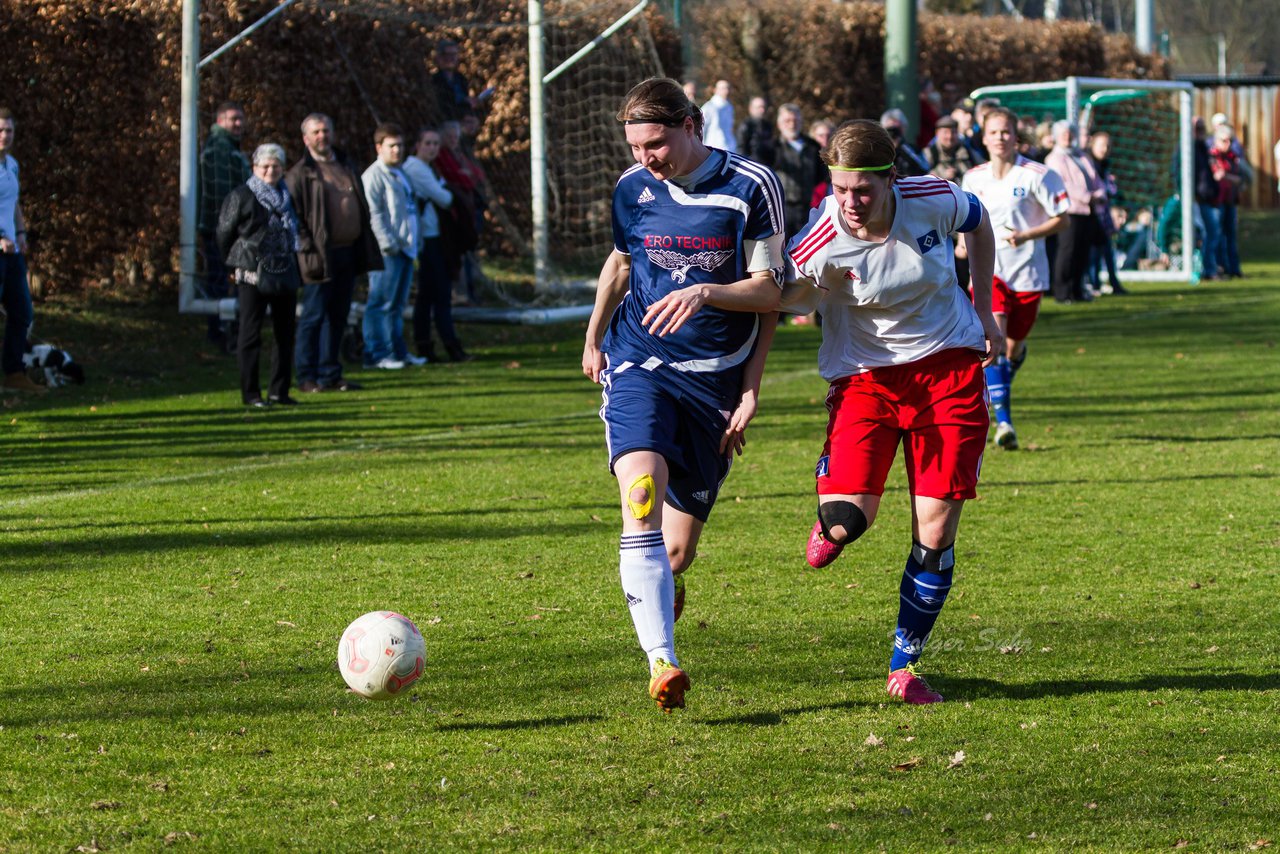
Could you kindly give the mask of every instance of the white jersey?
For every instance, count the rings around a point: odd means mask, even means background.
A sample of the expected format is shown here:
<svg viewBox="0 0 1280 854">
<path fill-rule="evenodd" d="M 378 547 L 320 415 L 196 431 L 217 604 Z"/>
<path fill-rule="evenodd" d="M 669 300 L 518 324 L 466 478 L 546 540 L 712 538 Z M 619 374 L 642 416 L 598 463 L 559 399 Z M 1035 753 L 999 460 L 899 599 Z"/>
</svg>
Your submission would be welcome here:
<svg viewBox="0 0 1280 854">
<path fill-rule="evenodd" d="M 928 176 L 897 180 L 892 187 L 896 202 L 895 218 L 885 242 L 868 242 L 853 236 L 840 215 L 835 197 L 830 195 L 811 213 L 809 222 L 788 246 L 788 277 L 796 284 L 788 287 L 787 304 L 804 305 L 804 284 L 818 289 L 817 309 L 822 313 L 823 340 L 819 353 L 819 373 L 829 381 L 881 367 L 911 363 L 947 349 L 967 348 L 985 352 L 985 335 L 975 309 L 957 282 L 951 233 L 972 231 L 982 220 L 982 204 L 950 182 Z"/>
<path fill-rule="evenodd" d="M 1006 238 L 1013 231 L 1023 231 L 1040 226 L 1050 219 L 1067 212 L 1069 205 L 1067 193 L 1061 177 L 1048 167 L 1019 155 L 1002 180 L 996 180 L 990 162 L 966 171 L 962 181 L 962 188 L 976 195 L 988 211 L 996 241 L 995 276 L 1002 280 L 1010 290 L 1017 292 L 1044 292 L 1050 289 L 1050 275 L 1044 241 L 1039 239 L 1012 246 Z"/>
</svg>

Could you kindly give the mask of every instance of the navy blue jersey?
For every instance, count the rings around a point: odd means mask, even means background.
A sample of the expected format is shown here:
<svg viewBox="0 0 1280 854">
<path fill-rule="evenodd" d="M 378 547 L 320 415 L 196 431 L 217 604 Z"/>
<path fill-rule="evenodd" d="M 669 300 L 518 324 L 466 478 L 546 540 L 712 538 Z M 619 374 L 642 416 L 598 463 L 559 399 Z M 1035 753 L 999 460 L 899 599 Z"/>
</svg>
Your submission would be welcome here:
<svg viewBox="0 0 1280 854">
<path fill-rule="evenodd" d="M 629 290 L 613 316 L 602 346 L 614 367 L 626 362 L 643 365 L 665 364 L 678 371 L 702 374 L 714 382 L 740 385 L 742 366 L 750 356 L 760 327 L 758 314 L 704 306 L 676 332 L 662 337 L 650 334 L 640 323 L 648 307 L 668 293 L 699 283 L 730 284 L 749 277 L 749 246 L 783 233 L 783 198 L 778 182 L 771 170 L 745 158 L 713 149 L 707 161 L 690 176 L 693 182 L 660 181 L 638 164 L 621 175 L 613 195 L 613 225 L 615 249 L 631 258 Z"/>
</svg>

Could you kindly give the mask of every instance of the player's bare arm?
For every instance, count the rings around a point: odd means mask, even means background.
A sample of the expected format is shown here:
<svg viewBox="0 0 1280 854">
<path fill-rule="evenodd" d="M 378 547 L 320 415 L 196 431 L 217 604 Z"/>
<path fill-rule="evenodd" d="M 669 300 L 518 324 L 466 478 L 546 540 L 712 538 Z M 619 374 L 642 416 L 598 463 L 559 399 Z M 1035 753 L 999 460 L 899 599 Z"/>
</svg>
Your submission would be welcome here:
<svg viewBox="0 0 1280 854">
<path fill-rule="evenodd" d="M 599 375 L 604 368 L 605 358 L 600 348 L 609 320 L 626 294 L 629 286 L 631 260 L 629 256 L 614 250 L 607 258 L 598 279 L 596 299 L 586 333 L 582 363 L 583 371 L 593 382 L 599 382 Z"/>
<path fill-rule="evenodd" d="M 672 292 L 650 305 L 642 321 L 651 334 L 662 336 L 675 332 L 705 304 L 726 310 L 764 313 L 776 311 L 781 292 L 773 271 L 765 270 L 749 274 L 748 278 L 726 285 L 698 284 Z"/>
<path fill-rule="evenodd" d="M 1004 238 L 1009 244 L 1015 247 L 1030 241 L 1041 239 L 1064 230 L 1068 227 L 1069 222 L 1067 214 L 1062 214 L 1048 220 L 1040 225 L 1021 231 L 1010 231 Z"/>
<path fill-rule="evenodd" d="M 964 234 L 965 247 L 969 259 L 974 307 L 983 327 L 988 346 L 983 362 L 984 367 L 990 365 L 1004 350 L 1004 336 L 992 313 L 992 286 L 995 258 L 995 240 L 988 216 L 984 209 L 978 228 Z"/>
</svg>

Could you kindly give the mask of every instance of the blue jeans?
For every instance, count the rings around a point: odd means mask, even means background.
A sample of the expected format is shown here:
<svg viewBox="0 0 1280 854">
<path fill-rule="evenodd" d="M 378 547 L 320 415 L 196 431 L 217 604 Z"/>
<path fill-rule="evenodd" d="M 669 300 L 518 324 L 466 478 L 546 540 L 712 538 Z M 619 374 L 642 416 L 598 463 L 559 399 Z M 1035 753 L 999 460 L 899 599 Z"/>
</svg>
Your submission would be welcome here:
<svg viewBox="0 0 1280 854">
<path fill-rule="evenodd" d="M 369 290 L 363 322 L 364 346 L 365 365 L 373 365 L 386 358 L 404 359 L 408 352 L 403 333 L 403 313 L 412 283 L 414 260 L 402 252 L 390 256 L 382 255 L 384 270 L 369 272 Z"/>
<path fill-rule="evenodd" d="M 33 307 L 28 281 L 24 255 L 20 253 L 0 253 L 0 300 L 7 314 L 0 365 L 6 375 L 24 371 L 23 356 L 26 351 L 27 339 L 33 320 Z"/>
<path fill-rule="evenodd" d="M 1237 242 L 1237 206 L 1233 204 L 1225 204 L 1218 207 L 1221 215 L 1220 224 L 1221 228 L 1217 254 L 1218 262 L 1227 275 L 1239 276 L 1241 273 Z"/>
<path fill-rule="evenodd" d="M 340 247 L 327 250 L 327 268 L 331 278 L 324 282 L 305 285 L 301 291 L 302 312 L 298 322 L 295 361 L 298 383 L 317 382 L 323 386 L 334 386 L 342 380 L 341 344 L 348 320 L 355 277 L 355 256 L 353 247 Z"/>
<path fill-rule="evenodd" d="M 1220 240 L 1220 209 L 1217 205 L 1198 204 L 1204 228 L 1204 236 L 1201 248 L 1201 255 L 1203 267 L 1202 275 L 1206 277 L 1216 277 L 1218 265 L 1218 248 Z"/>
</svg>

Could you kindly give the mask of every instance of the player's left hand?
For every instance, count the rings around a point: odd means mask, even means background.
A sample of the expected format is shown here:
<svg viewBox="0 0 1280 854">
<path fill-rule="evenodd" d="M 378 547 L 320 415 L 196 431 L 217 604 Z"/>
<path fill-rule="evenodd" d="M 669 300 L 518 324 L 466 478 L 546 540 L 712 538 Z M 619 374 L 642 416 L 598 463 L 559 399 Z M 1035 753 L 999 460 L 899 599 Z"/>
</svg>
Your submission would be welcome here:
<svg viewBox="0 0 1280 854">
<path fill-rule="evenodd" d="M 663 336 L 678 331 L 707 301 L 707 287 L 703 285 L 694 285 L 669 293 L 650 306 L 641 322 L 653 334 Z"/>
<path fill-rule="evenodd" d="M 984 368 L 992 365 L 999 356 L 1005 352 L 1005 335 L 991 314 L 981 318 L 988 348 L 982 362 Z"/>
<path fill-rule="evenodd" d="M 756 394 L 752 389 L 744 392 L 738 406 L 731 416 L 729 424 L 722 438 L 720 445 L 720 453 L 727 456 L 735 454 L 741 456 L 745 447 L 745 430 L 757 412 L 757 403 Z"/>
</svg>

